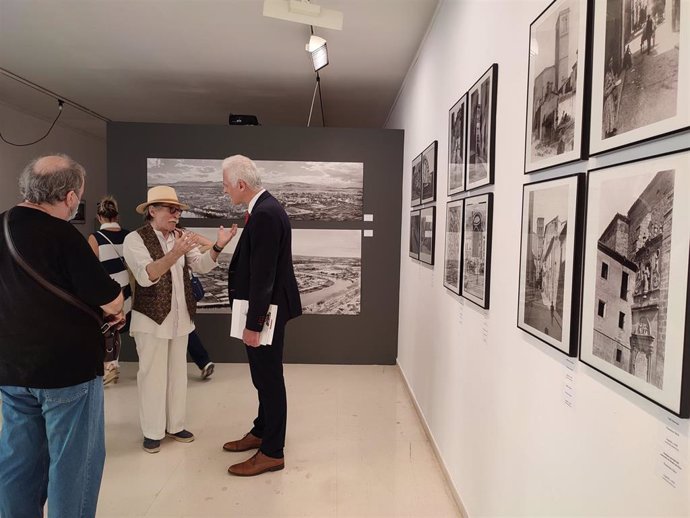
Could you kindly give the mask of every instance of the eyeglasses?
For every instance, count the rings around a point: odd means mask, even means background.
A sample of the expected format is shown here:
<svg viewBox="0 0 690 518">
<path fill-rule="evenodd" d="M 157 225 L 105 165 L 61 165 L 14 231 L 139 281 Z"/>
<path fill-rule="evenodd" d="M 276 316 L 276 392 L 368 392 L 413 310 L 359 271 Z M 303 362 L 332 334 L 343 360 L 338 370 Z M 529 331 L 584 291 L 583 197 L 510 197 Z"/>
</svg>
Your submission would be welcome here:
<svg viewBox="0 0 690 518">
<path fill-rule="evenodd" d="M 176 215 L 174 214 L 180 213 L 180 215 L 183 211 L 183 209 L 177 206 L 166 205 L 162 204 L 158 204 L 157 207 L 162 207 L 166 208 L 171 215 Z"/>
</svg>

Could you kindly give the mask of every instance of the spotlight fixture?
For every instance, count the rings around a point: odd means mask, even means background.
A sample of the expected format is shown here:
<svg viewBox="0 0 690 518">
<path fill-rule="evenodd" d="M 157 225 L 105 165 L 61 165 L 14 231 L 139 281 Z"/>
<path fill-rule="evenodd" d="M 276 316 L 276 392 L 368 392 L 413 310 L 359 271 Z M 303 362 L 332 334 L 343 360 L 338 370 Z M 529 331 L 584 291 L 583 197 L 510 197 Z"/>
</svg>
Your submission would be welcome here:
<svg viewBox="0 0 690 518">
<path fill-rule="evenodd" d="M 329 64 L 327 49 L 327 43 L 325 39 L 311 34 L 310 39 L 305 48 L 311 55 L 314 71 L 317 71 Z"/>
</svg>

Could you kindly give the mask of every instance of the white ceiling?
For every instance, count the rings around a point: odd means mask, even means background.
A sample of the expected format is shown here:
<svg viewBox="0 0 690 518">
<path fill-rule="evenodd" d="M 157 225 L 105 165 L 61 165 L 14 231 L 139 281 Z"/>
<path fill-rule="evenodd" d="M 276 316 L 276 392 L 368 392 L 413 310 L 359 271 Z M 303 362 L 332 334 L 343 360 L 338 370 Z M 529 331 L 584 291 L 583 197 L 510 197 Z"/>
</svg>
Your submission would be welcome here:
<svg viewBox="0 0 690 518">
<path fill-rule="evenodd" d="M 116 121 L 226 124 L 228 113 L 255 114 L 263 125 L 306 125 L 316 77 L 304 47 L 310 34 L 309 26 L 261 16 L 263 0 L 0 0 L 0 67 Z M 315 28 L 315 33 L 327 39 L 330 64 L 320 72 L 326 125 L 345 127 L 382 127 L 435 11 L 438 0 L 312 0 L 321 7 L 344 11 L 343 31 Z M 0 74 L 0 101 L 48 120 L 56 114 L 55 101 Z M 64 110 L 62 123 L 93 134 L 102 134 L 102 123 L 73 109 Z M 312 125 L 321 125 L 318 97 Z"/>
</svg>

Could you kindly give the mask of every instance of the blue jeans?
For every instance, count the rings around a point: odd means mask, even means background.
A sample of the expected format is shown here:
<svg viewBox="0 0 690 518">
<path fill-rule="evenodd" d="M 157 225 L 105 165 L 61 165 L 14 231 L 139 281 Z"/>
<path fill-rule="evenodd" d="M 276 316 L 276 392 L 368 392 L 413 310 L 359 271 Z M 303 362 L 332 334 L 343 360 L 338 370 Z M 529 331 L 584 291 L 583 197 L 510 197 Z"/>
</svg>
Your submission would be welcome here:
<svg viewBox="0 0 690 518">
<path fill-rule="evenodd" d="M 0 518 L 37 518 L 43 516 L 43 508 L 47 498 L 50 518 L 91 518 L 95 516 L 105 457 L 103 396 L 102 377 L 97 377 L 91 381 L 70 387 L 55 389 L 41 389 L 7 386 L 0 386 L 0 396 L 2 400 L 2 429 L 0 433 Z"/>
</svg>

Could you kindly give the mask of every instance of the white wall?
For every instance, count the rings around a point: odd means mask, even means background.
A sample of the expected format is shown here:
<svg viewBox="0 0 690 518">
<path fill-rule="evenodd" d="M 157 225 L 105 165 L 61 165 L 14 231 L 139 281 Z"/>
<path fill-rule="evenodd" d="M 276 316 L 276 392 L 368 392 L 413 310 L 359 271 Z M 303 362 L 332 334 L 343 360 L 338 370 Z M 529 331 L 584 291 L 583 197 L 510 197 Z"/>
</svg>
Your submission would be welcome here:
<svg viewBox="0 0 690 518">
<path fill-rule="evenodd" d="M 84 166 L 87 172 L 86 189 L 83 197 L 86 203 L 86 225 L 75 225 L 85 236 L 93 231 L 93 223 L 95 216 L 95 207 L 99 198 L 106 194 L 106 144 L 104 138 L 100 138 L 62 126 L 58 122 L 46 139 L 32 146 L 16 147 L 0 141 L 0 212 L 5 211 L 20 201 L 17 182 L 20 172 L 29 161 L 38 156 L 55 153 L 66 153 Z M 52 122 L 39 119 L 0 102 L 0 130 L 7 140 L 20 143 L 33 141 L 44 135 Z M 65 110 L 72 109 L 66 105 Z"/>
<path fill-rule="evenodd" d="M 690 501 L 688 420 L 679 420 L 682 473 L 674 490 L 658 473 L 665 428 L 672 415 L 575 360 L 575 396 L 573 409 L 564 403 L 565 356 L 516 328 L 522 184 L 587 168 L 583 164 L 535 175 L 523 176 L 524 136 L 529 25 L 550 0 L 458 1 L 442 0 L 415 65 L 411 69 L 386 126 L 405 129 L 405 161 L 403 194 L 399 343 L 398 361 L 427 422 L 447 470 L 469 516 L 690 516 Z M 486 312 L 447 291 L 442 283 L 446 195 L 448 110 L 494 61 L 499 64 L 495 186 L 477 192 L 494 191 L 493 259 L 491 273 L 491 308 Z M 436 263 L 433 268 L 408 258 L 411 160 L 436 138 L 439 142 Z M 589 168 L 689 146 L 690 135 L 686 134 L 589 161 Z"/>
</svg>

